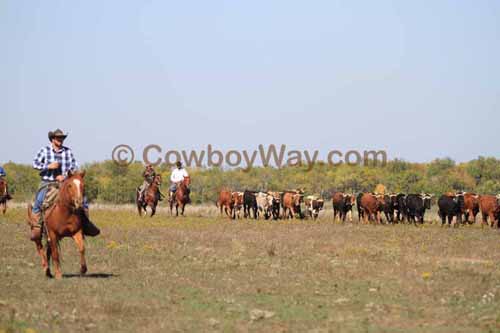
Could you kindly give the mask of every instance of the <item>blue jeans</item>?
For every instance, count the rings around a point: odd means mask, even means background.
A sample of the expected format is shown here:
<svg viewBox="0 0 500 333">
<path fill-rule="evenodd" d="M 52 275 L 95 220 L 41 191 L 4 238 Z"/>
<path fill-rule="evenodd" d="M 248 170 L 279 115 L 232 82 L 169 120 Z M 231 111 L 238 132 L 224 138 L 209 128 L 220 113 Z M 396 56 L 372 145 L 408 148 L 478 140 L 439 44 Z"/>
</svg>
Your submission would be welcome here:
<svg viewBox="0 0 500 333">
<path fill-rule="evenodd" d="M 33 213 L 38 214 L 41 210 L 44 199 L 46 194 L 48 190 L 48 182 L 43 182 L 43 180 L 37 193 L 35 197 L 35 200 L 32 211 Z M 83 205 L 84 209 L 88 209 L 88 203 L 87 198 L 88 197 L 84 196 L 83 201 Z"/>
<path fill-rule="evenodd" d="M 48 190 L 48 186 L 45 186 L 41 185 L 40 188 L 35 197 L 35 201 L 33 205 L 33 209 L 32 212 L 36 214 L 40 213 L 43 201 Z"/>
<path fill-rule="evenodd" d="M 177 186 L 177 184 L 176 183 L 172 183 L 170 186 L 170 188 L 169 188 L 171 192 L 176 192 Z"/>
</svg>

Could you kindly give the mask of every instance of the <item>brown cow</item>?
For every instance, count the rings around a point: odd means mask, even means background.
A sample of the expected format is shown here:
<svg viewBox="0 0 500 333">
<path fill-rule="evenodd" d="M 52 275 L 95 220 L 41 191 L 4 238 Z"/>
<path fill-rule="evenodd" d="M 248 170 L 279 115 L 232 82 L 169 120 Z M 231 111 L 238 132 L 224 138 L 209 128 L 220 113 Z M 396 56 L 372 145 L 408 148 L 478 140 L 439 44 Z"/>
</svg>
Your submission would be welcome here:
<svg viewBox="0 0 500 333">
<path fill-rule="evenodd" d="M 335 192 L 332 196 L 333 215 L 334 221 L 338 218 L 339 221 L 345 222 L 347 214 L 349 216 L 349 221 L 352 222 L 352 208 L 356 202 L 356 198 L 354 194 L 348 194 L 340 192 Z"/>
<path fill-rule="evenodd" d="M 243 200 L 244 192 L 232 192 L 232 203 L 233 201 L 232 218 L 235 219 L 237 218 L 235 217 L 241 218 L 241 209 L 243 206 Z"/>
<path fill-rule="evenodd" d="M 220 191 L 218 201 L 216 202 L 216 206 L 220 208 L 220 215 L 224 214 L 223 213 L 223 209 L 228 217 L 231 218 L 232 216 L 232 212 L 234 204 L 233 200 L 232 199 L 232 194 L 230 190 L 224 189 Z"/>
<path fill-rule="evenodd" d="M 384 195 L 380 194 L 365 193 L 361 196 L 360 205 L 363 210 L 364 214 L 364 223 L 368 225 L 368 220 L 372 220 L 381 225 L 381 212 L 380 207 L 384 205 Z"/>
<path fill-rule="evenodd" d="M 303 194 L 299 193 L 299 191 L 285 191 L 282 196 L 281 203 L 283 210 L 282 218 L 285 219 L 289 217 L 294 218 L 296 213 L 299 213 L 302 219 L 302 215 L 300 209 L 300 203 L 302 202 Z M 289 215 L 286 214 L 289 213 Z"/>
<path fill-rule="evenodd" d="M 476 221 L 476 215 L 478 214 L 479 210 L 479 196 L 474 193 L 463 192 L 464 198 L 464 206 L 462 210 L 462 212 L 464 215 L 464 221 L 468 223 L 471 223 L 471 222 L 469 222 L 469 217 L 472 216 L 472 223 L 475 223 Z"/>
<path fill-rule="evenodd" d="M 491 227 L 498 226 L 498 220 L 500 213 L 500 206 L 498 202 L 499 198 L 498 196 L 490 195 L 481 195 L 479 198 L 479 204 L 482 216 L 481 227 L 485 224 L 488 225 L 488 219 L 489 217 Z"/>
</svg>

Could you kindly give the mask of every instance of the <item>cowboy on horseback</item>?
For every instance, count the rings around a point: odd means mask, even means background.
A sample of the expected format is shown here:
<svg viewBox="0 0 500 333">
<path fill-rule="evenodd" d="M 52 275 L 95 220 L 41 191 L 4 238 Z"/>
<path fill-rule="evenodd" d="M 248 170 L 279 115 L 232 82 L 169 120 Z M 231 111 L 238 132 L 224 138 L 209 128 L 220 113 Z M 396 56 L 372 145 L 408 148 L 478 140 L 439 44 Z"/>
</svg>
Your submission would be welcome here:
<svg viewBox="0 0 500 333">
<path fill-rule="evenodd" d="M 8 200 L 9 200 L 12 198 L 8 191 L 8 186 L 6 182 L 7 181 L 4 181 L 5 187 L 5 193 L 0 193 L 0 202 L 2 198 Z M 6 173 L 4 168 L 0 166 L 0 181 L 1 181 L 6 177 Z"/>
<path fill-rule="evenodd" d="M 36 242 L 42 239 L 43 218 L 42 205 L 44 203 L 45 197 L 50 187 L 56 187 L 65 180 L 68 174 L 78 169 L 78 165 L 71 149 L 62 145 L 67 136 L 62 130 L 57 129 L 48 133 L 48 137 L 51 144 L 41 148 L 37 154 L 33 161 L 33 168 L 40 171 L 41 181 L 39 188 L 35 197 L 35 201 L 32 209 L 31 232 L 31 240 Z M 97 236 L 100 232 L 98 228 L 89 220 L 88 207 L 88 202 L 84 195 L 83 202 L 84 213 L 83 226 L 83 231 L 86 236 Z"/>
<path fill-rule="evenodd" d="M 182 167 L 182 163 L 178 160 L 176 163 L 176 168 L 172 171 L 170 179 L 171 183 L 169 195 L 169 201 L 172 202 L 179 183 L 183 182 L 186 178 L 189 179 L 189 175 L 185 168 Z M 188 198 L 189 198 L 189 194 L 190 192 L 189 187 L 187 190 L 188 194 Z"/>
<path fill-rule="evenodd" d="M 138 192 L 139 190 L 139 199 L 138 199 L 141 203 L 144 199 L 144 195 L 148 189 L 155 179 L 156 177 L 156 173 L 152 165 L 151 164 L 147 164 L 145 169 L 142 175 L 144 179 L 143 184 L 139 187 Z M 160 193 L 159 200 L 160 202 L 164 196 L 158 188 L 159 195 Z"/>
</svg>

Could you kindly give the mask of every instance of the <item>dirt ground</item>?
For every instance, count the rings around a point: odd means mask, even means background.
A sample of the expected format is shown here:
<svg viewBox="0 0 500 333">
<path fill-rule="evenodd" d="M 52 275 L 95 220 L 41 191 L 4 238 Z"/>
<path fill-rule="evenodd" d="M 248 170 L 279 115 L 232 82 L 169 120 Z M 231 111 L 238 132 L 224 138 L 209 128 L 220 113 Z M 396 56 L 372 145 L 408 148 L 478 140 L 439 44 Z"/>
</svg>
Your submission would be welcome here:
<svg viewBox="0 0 500 333">
<path fill-rule="evenodd" d="M 333 223 L 327 214 L 316 221 L 261 221 L 245 220 L 231 221 L 226 218 L 197 216 L 191 206 L 186 210 L 192 217 L 172 218 L 163 210 L 153 218 L 140 218 L 130 209 L 94 209 L 91 217 L 102 229 L 102 235 L 86 240 L 89 271 L 86 276 L 79 276 L 79 256 L 72 239 L 65 239 L 62 244 L 64 278 L 59 281 L 44 277 L 33 243 L 29 242 L 24 208 L 10 208 L 5 216 L 0 216 L 0 332 L 196 332 L 203 331 L 246 332 L 500 332 L 500 232 L 474 225 L 457 228 L 440 227 L 437 223 L 416 227 L 409 225 L 369 225 Z"/>
</svg>

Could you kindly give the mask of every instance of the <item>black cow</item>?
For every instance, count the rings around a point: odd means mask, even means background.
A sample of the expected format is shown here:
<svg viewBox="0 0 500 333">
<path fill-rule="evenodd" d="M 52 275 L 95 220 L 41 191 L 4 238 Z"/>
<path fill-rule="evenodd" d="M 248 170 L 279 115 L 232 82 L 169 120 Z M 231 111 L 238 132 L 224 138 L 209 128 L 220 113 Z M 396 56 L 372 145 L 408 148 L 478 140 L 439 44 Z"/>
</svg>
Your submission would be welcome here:
<svg viewBox="0 0 500 333">
<path fill-rule="evenodd" d="M 384 195 L 384 202 L 381 208 L 384 213 L 385 216 L 388 223 L 394 223 L 394 215 L 395 209 L 397 205 L 396 197 L 395 193 L 390 195 Z"/>
<path fill-rule="evenodd" d="M 252 210 L 253 212 L 253 218 L 256 219 L 258 218 L 257 211 L 256 191 L 245 190 L 243 196 L 243 201 L 244 217 L 246 218 L 251 217 L 250 211 Z"/>
<path fill-rule="evenodd" d="M 361 221 L 364 216 L 364 210 L 362 206 L 361 205 L 361 199 L 364 193 L 362 192 L 356 196 L 356 203 L 358 214 L 358 221 Z"/>
<path fill-rule="evenodd" d="M 406 194 L 402 193 L 397 193 L 395 201 L 396 199 L 395 208 L 396 218 L 398 222 L 401 222 L 405 220 L 407 216 L 406 199 Z"/>
<path fill-rule="evenodd" d="M 442 223 L 442 227 L 446 222 L 446 217 L 448 220 L 448 225 L 452 224 L 453 217 L 457 218 L 456 219 L 456 225 L 460 224 L 462 220 L 462 210 L 464 206 L 464 198 L 463 194 L 458 194 L 454 196 L 444 194 L 438 200 L 438 208 L 439 206 L 438 215 L 440 216 Z"/>
<path fill-rule="evenodd" d="M 405 201 L 407 213 L 408 222 L 416 224 L 417 221 L 423 224 L 424 220 L 425 210 L 431 208 L 431 195 L 427 194 L 408 194 L 406 198 L 406 203 Z"/>
<path fill-rule="evenodd" d="M 272 206 L 271 212 L 272 212 L 273 219 L 276 220 L 280 218 L 281 197 L 281 193 L 279 192 L 266 192 L 273 197 Z"/>
</svg>

